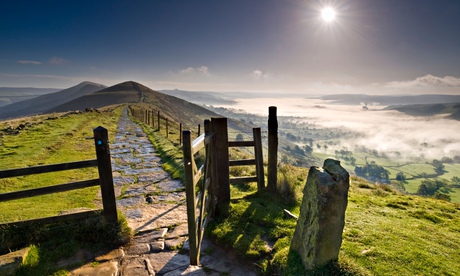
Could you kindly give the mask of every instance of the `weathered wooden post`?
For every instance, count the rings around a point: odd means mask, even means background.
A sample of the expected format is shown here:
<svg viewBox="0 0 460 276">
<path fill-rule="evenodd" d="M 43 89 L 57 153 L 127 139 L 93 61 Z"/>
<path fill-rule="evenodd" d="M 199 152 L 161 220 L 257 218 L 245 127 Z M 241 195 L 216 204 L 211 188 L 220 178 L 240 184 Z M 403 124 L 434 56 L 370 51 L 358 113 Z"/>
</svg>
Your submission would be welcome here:
<svg viewBox="0 0 460 276">
<path fill-rule="evenodd" d="M 277 110 L 276 106 L 269 106 L 268 130 L 268 182 L 267 187 L 269 191 L 276 191 L 277 179 L 277 174 L 278 152 L 278 131 Z"/>
<path fill-rule="evenodd" d="M 200 124 L 198 124 L 198 129 L 197 136 L 200 136 L 201 135 L 200 130 Z"/>
<path fill-rule="evenodd" d="M 158 111 L 158 131 L 160 131 L 160 111 Z"/>
<path fill-rule="evenodd" d="M 113 181 L 109 146 L 108 145 L 108 134 L 107 129 L 100 126 L 93 130 L 98 166 L 98 170 L 100 182 L 102 199 L 103 205 L 103 211 L 105 218 L 107 222 L 117 222 L 117 213 L 116 204 Z"/>
<path fill-rule="evenodd" d="M 180 123 L 179 126 L 179 145 L 183 144 L 182 143 L 182 123 Z"/>
<path fill-rule="evenodd" d="M 165 125 L 166 133 L 166 137 L 168 137 L 168 131 L 169 133 L 168 128 L 168 118 L 165 118 Z"/>
<path fill-rule="evenodd" d="M 349 182 L 349 175 L 347 171 L 340 166 L 340 161 L 332 159 L 326 159 L 322 168 L 312 167 L 310 168 L 305 188 L 299 217 L 291 244 L 291 249 L 299 253 L 305 268 L 311 270 L 337 260 L 342 240 L 342 234 L 345 222 L 345 213 L 347 205 Z"/>
<path fill-rule="evenodd" d="M 199 254 L 198 249 L 196 219 L 197 221 L 196 212 L 196 191 L 194 183 L 193 174 L 193 166 L 192 157 L 193 159 L 192 146 L 191 134 L 189 130 L 181 132 L 183 136 L 184 142 L 183 146 L 184 164 L 184 172 L 186 188 L 186 196 L 187 214 L 189 238 L 189 247 L 190 265 L 199 265 Z"/>
<path fill-rule="evenodd" d="M 259 128 L 253 128 L 254 149 L 254 153 L 256 162 L 256 173 L 258 181 L 257 186 L 258 186 L 258 190 L 259 192 L 265 190 L 264 174 L 263 161 L 263 157 L 261 133 L 261 129 Z"/>
<path fill-rule="evenodd" d="M 211 132 L 214 134 L 213 139 L 213 146 L 212 155 L 213 171 L 212 175 L 213 187 L 213 194 L 216 198 L 217 202 L 217 205 L 225 204 L 230 202 L 230 195 L 229 172 L 229 156 L 228 141 L 227 118 L 211 118 Z"/>
</svg>

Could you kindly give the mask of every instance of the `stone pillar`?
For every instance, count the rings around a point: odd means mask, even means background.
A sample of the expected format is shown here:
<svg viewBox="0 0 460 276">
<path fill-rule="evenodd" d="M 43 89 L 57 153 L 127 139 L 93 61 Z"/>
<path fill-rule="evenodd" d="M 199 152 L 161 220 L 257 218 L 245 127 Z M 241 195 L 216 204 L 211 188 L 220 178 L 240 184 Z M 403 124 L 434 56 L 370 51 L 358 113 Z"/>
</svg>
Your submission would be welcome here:
<svg viewBox="0 0 460 276">
<path fill-rule="evenodd" d="M 338 256 L 342 240 L 342 236 L 345 220 L 345 212 L 347 205 L 347 201 L 349 185 L 349 175 L 347 171 L 340 166 L 340 161 L 332 159 L 326 159 L 322 168 L 314 167 L 310 168 L 305 188 L 299 217 L 291 244 L 291 249 L 299 253 L 305 268 L 310 270 L 324 265 L 331 261 L 338 260 Z"/>
</svg>

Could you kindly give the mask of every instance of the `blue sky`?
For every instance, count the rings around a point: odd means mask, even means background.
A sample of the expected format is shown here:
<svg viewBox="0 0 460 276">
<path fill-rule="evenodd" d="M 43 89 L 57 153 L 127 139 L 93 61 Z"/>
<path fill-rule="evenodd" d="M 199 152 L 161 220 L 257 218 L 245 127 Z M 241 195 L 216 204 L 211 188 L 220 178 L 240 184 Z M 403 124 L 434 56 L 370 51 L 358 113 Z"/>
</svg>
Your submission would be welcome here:
<svg viewBox="0 0 460 276">
<path fill-rule="evenodd" d="M 297 93 L 308 94 L 331 93 L 375 93 L 379 94 L 436 93 L 460 94 L 460 1 L 454 0 L 322 0 L 172 0 L 128 1 L 18 1 L 2 3 L 0 22 L 0 86 L 25 87 L 69 87 L 85 80 L 111 85 L 127 80 L 137 81 L 157 90 L 174 89 L 209 91 L 265 91 L 269 93 Z M 326 23 L 321 17 L 321 10 L 329 5 L 336 11 L 336 19 Z"/>
</svg>

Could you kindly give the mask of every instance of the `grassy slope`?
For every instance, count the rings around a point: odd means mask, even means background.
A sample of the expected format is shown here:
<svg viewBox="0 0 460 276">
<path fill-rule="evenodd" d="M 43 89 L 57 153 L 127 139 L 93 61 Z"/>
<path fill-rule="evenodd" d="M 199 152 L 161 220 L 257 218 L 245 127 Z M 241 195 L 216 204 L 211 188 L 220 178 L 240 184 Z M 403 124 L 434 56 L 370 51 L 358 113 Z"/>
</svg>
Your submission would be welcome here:
<svg viewBox="0 0 460 276">
<path fill-rule="evenodd" d="M 89 113 L 61 117 L 47 121 L 48 116 L 28 118 L 22 120 L 36 123 L 25 128 L 18 135 L 8 135 L 3 131 L 0 140 L 1 145 L 0 150 L 0 169 L 8 169 L 39 165 L 77 161 L 91 159 L 95 159 L 94 141 L 86 138 L 93 136 L 92 129 L 100 125 L 108 129 L 112 141 L 115 134 L 118 118 L 122 109 L 118 109 L 113 112 Z M 98 187 L 89 188 L 36 197 L 29 199 L 14 200 L 0 203 L 1 214 L 0 222 L 6 222 L 55 215 L 61 211 L 80 207 L 95 208 L 95 200 Z M 0 179 L 0 193 L 8 192 L 89 179 L 97 178 L 97 168 L 92 168 L 78 170 L 74 170 L 21 177 Z M 21 120 L 1 122 L 0 129 L 5 129 L 7 124 L 15 127 L 20 124 Z"/>
<path fill-rule="evenodd" d="M 353 178 L 349 196 L 349 203 L 346 214 L 346 224 L 343 235 L 343 241 L 338 265 L 309 274 L 370 275 L 455 275 L 460 269 L 460 205 L 421 197 L 400 195 L 382 186 L 376 186 L 357 178 Z M 293 253 L 288 251 L 296 222 L 283 216 L 282 208 L 289 208 L 295 215 L 299 213 L 298 205 L 289 207 L 280 197 L 275 198 L 271 195 L 265 194 L 258 196 L 252 193 L 255 189 L 245 188 L 248 192 L 245 196 L 241 196 L 241 187 L 232 187 L 232 193 L 238 193 L 239 199 L 233 199 L 228 210 L 229 216 L 212 224 L 211 234 L 221 243 L 233 247 L 237 253 L 247 259 L 257 262 L 262 271 L 266 274 L 296 275 L 307 272 L 303 271 Z M 275 242 L 274 251 L 270 255 L 267 245 Z"/>
</svg>

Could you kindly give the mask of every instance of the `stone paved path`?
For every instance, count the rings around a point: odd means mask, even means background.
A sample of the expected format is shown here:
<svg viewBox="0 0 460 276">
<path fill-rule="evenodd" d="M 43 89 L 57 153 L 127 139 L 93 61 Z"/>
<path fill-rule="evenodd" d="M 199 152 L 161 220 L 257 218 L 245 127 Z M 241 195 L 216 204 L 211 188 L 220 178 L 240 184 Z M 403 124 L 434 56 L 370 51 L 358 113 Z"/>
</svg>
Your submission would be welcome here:
<svg viewBox="0 0 460 276">
<path fill-rule="evenodd" d="M 167 276 L 186 275 L 256 275 L 251 268 L 241 264 L 233 254 L 225 252 L 207 240 L 203 240 L 201 263 L 202 267 L 189 266 L 186 213 L 184 185 L 179 181 L 171 179 L 170 175 L 161 168 L 161 160 L 140 126 L 132 122 L 125 111 L 120 119 L 114 143 L 110 144 L 115 191 L 117 198 L 117 207 L 124 213 L 130 227 L 137 233 L 132 244 L 124 248 L 120 248 L 109 252 L 101 252 L 93 257 L 97 265 L 89 264 L 71 271 L 71 275 L 163 275 Z"/>
</svg>

